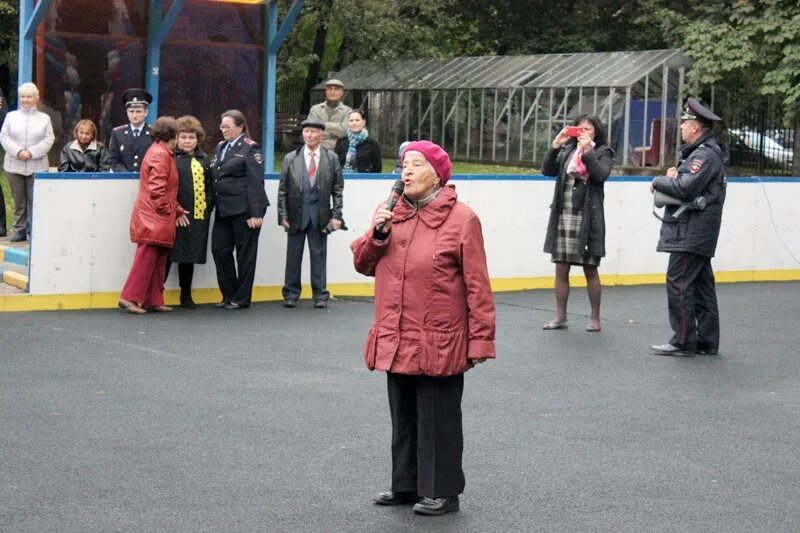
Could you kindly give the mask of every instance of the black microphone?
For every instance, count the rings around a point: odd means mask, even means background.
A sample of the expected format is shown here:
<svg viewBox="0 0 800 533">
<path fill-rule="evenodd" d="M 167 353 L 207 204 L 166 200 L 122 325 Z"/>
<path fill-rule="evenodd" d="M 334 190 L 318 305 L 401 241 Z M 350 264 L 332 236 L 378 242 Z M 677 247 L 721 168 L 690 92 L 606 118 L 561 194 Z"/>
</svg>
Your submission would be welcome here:
<svg viewBox="0 0 800 533">
<path fill-rule="evenodd" d="M 394 208 L 397 202 L 402 194 L 404 190 L 404 183 L 401 178 L 394 183 L 389 197 L 387 201 L 387 209 L 391 212 Z M 375 229 L 379 232 L 382 232 L 384 225 L 384 223 L 377 224 Z"/>
</svg>

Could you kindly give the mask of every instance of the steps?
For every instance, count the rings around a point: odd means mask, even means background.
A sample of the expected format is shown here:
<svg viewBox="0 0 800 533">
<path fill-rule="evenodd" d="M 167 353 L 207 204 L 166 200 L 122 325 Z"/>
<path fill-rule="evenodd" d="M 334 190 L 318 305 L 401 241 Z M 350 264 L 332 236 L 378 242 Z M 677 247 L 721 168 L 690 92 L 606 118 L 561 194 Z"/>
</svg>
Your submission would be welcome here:
<svg viewBox="0 0 800 533">
<path fill-rule="evenodd" d="M 13 246 L 6 243 L 6 239 L 0 240 L 0 283 L 0 293 L 11 294 L 23 291 L 27 291 L 28 285 L 28 263 L 29 255 L 27 246 Z M 18 289 L 13 291 L 12 287 Z"/>
</svg>

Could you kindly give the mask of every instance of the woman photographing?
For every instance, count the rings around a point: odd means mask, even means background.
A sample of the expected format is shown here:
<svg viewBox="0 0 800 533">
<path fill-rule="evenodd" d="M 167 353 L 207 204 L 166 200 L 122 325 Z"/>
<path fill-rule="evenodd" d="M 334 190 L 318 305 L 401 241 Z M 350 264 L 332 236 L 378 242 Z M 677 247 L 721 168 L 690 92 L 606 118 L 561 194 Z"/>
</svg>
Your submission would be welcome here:
<svg viewBox="0 0 800 533">
<path fill-rule="evenodd" d="M 613 162 L 613 151 L 608 145 L 605 130 L 599 118 L 593 115 L 580 115 L 572 125 L 564 128 L 555 137 L 542 163 L 542 174 L 556 177 L 553 200 L 543 251 L 550 254 L 555 267 L 556 318 L 542 326 L 546 330 L 567 329 L 567 302 L 569 294 L 569 273 L 572 265 L 582 266 L 586 280 L 591 312 L 586 332 L 601 332 L 600 315 L 601 285 L 598 269 L 601 259 L 605 254 L 604 183 L 609 175 Z"/>
</svg>

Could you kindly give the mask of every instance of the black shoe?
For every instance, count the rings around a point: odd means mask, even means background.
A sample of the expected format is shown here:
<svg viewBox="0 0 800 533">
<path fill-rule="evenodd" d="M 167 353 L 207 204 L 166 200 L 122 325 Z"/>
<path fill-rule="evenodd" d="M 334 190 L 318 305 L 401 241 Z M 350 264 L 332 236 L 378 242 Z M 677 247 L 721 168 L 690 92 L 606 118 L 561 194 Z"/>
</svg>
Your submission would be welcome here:
<svg viewBox="0 0 800 533">
<path fill-rule="evenodd" d="M 240 304 L 234 302 L 230 302 L 222 306 L 224 309 L 229 310 L 234 310 L 247 308 L 249 306 Z"/>
<path fill-rule="evenodd" d="M 323 300 L 316 300 L 314 303 L 314 308 L 319 309 L 323 309 L 327 308 L 327 301 Z"/>
<path fill-rule="evenodd" d="M 216 308 L 224 308 L 227 304 L 228 306 L 229 302 L 223 301 L 215 304 L 214 304 Z"/>
<path fill-rule="evenodd" d="M 26 232 L 22 231 L 18 231 L 18 232 L 13 233 L 9 239 L 10 242 L 22 242 L 27 240 Z"/>
<path fill-rule="evenodd" d="M 190 292 L 187 294 L 182 292 L 180 299 L 180 307 L 189 309 L 193 309 L 197 307 L 192 297 Z"/>
<path fill-rule="evenodd" d="M 7 231 L 6 227 L 4 227 L 0 226 L 0 238 L 8 236 L 7 235 Z"/>
<path fill-rule="evenodd" d="M 655 345 L 651 346 L 651 350 L 654 355 L 684 357 L 695 357 L 695 351 L 689 350 L 685 350 L 668 343 L 660 345 Z"/>
<path fill-rule="evenodd" d="M 409 504 L 413 504 L 419 501 L 419 499 L 416 492 L 400 492 L 386 491 L 384 492 L 380 492 L 377 496 L 373 498 L 374 503 L 378 505 L 387 506 Z"/>
<path fill-rule="evenodd" d="M 706 347 L 702 347 L 704 348 L 698 348 L 697 353 L 699 355 L 718 355 L 718 348 Z"/>
<path fill-rule="evenodd" d="M 427 515 L 439 515 L 451 512 L 455 512 L 459 510 L 459 499 L 457 495 L 453 497 L 433 498 L 426 497 L 424 498 L 413 506 L 413 511 L 418 514 Z"/>
<path fill-rule="evenodd" d="M 293 299 L 286 298 L 283 302 L 283 307 L 290 308 L 295 308 L 297 304 L 297 300 Z"/>
</svg>

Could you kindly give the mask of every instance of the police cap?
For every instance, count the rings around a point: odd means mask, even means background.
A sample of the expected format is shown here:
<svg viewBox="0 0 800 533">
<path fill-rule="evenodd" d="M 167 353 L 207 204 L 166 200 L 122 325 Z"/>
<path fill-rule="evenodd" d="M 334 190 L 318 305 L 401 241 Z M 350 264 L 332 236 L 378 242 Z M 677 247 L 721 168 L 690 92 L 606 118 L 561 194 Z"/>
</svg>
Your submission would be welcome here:
<svg viewBox="0 0 800 533">
<path fill-rule="evenodd" d="M 313 128 L 317 128 L 324 131 L 325 129 L 325 124 L 318 119 L 314 118 L 308 118 L 301 122 L 301 128 L 311 127 Z"/>
<path fill-rule="evenodd" d="M 686 105 L 681 116 L 681 121 L 690 120 L 694 120 L 708 127 L 712 126 L 713 122 L 722 120 L 723 119 L 701 104 L 694 97 L 689 97 L 686 102 Z"/>
<path fill-rule="evenodd" d="M 153 99 L 151 94 L 143 89 L 139 88 L 130 88 L 123 92 L 122 96 L 123 102 L 126 108 L 138 106 L 145 107 L 151 103 Z"/>
</svg>

